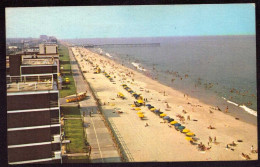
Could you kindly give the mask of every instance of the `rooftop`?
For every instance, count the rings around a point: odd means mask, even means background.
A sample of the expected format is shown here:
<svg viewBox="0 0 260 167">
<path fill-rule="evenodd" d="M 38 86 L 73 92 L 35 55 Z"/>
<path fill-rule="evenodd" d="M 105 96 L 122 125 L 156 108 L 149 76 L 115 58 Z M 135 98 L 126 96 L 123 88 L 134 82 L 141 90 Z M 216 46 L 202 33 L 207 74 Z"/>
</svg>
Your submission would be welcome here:
<svg viewBox="0 0 260 167">
<path fill-rule="evenodd" d="M 56 60 L 57 61 L 58 60 L 48 59 L 41 59 L 35 58 L 37 59 L 23 59 L 22 64 L 25 65 L 46 65 L 57 64 Z"/>
<path fill-rule="evenodd" d="M 53 76 L 48 74 L 43 74 L 45 75 L 37 75 L 29 76 L 31 75 L 25 76 L 8 76 L 6 77 L 7 85 L 7 92 L 14 92 L 29 91 L 46 90 L 50 90 L 57 89 L 57 87 L 56 82 L 53 82 Z"/>
</svg>

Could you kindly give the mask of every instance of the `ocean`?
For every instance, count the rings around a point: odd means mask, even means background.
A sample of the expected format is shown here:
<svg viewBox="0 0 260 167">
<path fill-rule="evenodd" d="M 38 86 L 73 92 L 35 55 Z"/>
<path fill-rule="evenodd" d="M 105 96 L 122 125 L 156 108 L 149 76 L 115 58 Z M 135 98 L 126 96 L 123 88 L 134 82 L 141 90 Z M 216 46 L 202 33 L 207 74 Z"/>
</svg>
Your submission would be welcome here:
<svg viewBox="0 0 260 167">
<path fill-rule="evenodd" d="M 82 39 L 70 40 L 71 43 L 83 45 L 97 45 L 90 49 L 90 50 L 108 57 L 116 61 L 142 73 L 164 84 L 191 96 L 197 98 L 206 103 L 219 107 L 224 111 L 227 105 L 236 116 L 244 117 L 245 113 L 255 117 L 257 116 L 257 95 L 256 72 L 256 41 L 255 36 L 204 36 L 202 37 L 165 37 L 143 38 L 117 38 L 95 39 Z"/>
</svg>

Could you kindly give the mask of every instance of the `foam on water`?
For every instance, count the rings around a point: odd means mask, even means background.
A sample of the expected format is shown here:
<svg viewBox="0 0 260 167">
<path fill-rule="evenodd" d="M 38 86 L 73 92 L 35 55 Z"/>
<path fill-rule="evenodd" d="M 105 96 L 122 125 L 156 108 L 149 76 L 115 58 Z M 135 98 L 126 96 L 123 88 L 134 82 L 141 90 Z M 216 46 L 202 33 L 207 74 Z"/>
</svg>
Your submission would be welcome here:
<svg viewBox="0 0 260 167">
<path fill-rule="evenodd" d="M 230 101 L 223 97 L 221 97 L 229 103 L 244 109 L 244 111 L 248 112 L 248 113 L 253 115 L 256 116 L 257 116 L 257 111 L 255 111 L 249 108 L 244 105 L 241 106 L 234 102 Z"/>
<path fill-rule="evenodd" d="M 112 56 L 108 53 L 105 54 L 105 55 L 110 58 L 112 58 Z"/>
<path fill-rule="evenodd" d="M 139 63 L 132 62 L 131 64 L 139 70 L 144 71 L 148 71 L 142 67 L 141 67 Z"/>
<path fill-rule="evenodd" d="M 238 107 L 242 108 L 247 112 L 255 116 L 257 116 L 257 111 L 255 111 L 249 108 L 244 105 Z"/>
</svg>

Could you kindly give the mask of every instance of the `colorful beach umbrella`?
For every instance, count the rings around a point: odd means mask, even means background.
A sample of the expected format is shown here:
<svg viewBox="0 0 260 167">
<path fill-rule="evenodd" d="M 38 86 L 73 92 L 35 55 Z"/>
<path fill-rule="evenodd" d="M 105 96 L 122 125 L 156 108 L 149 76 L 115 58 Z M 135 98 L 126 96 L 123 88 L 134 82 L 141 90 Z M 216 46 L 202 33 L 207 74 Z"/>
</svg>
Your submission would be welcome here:
<svg viewBox="0 0 260 167">
<path fill-rule="evenodd" d="M 146 104 L 146 106 L 151 106 L 151 104 Z"/>
<path fill-rule="evenodd" d="M 188 129 L 183 129 L 182 131 L 183 133 L 187 133 L 191 131 Z"/>
<path fill-rule="evenodd" d="M 163 117 L 167 115 L 163 113 L 159 115 L 161 116 L 159 117 Z"/>
<path fill-rule="evenodd" d="M 164 120 L 167 120 L 171 118 L 168 116 L 163 117 Z"/>
<path fill-rule="evenodd" d="M 185 137 L 185 139 L 189 141 L 193 141 L 192 137 Z"/>
<path fill-rule="evenodd" d="M 175 121 L 173 121 L 169 123 L 172 125 L 173 125 L 179 122 Z"/>
<path fill-rule="evenodd" d="M 157 115 L 160 111 L 158 110 L 154 110 L 154 111 Z"/>
<path fill-rule="evenodd" d="M 174 124 L 175 127 L 181 126 L 181 124 L 179 123 Z"/>
<path fill-rule="evenodd" d="M 142 100 L 137 100 L 138 103 L 144 103 L 144 101 Z"/>
<path fill-rule="evenodd" d="M 139 108 L 135 108 L 136 111 L 142 110 Z"/>
<path fill-rule="evenodd" d="M 155 107 L 151 105 L 147 107 L 149 108 L 148 109 L 154 108 Z"/>
<path fill-rule="evenodd" d="M 180 131 L 181 130 L 185 129 L 185 126 L 179 126 L 177 127 Z"/>
<path fill-rule="evenodd" d="M 136 107 L 133 103 L 131 106 L 132 107 Z"/>
<path fill-rule="evenodd" d="M 168 121 L 169 123 L 175 120 L 172 118 L 168 119 Z"/>
<path fill-rule="evenodd" d="M 125 96 L 120 92 L 118 92 L 119 97 L 120 96 Z"/>
<path fill-rule="evenodd" d="M 186 133 L 187 136 L 194 136 L 195 134 L 191 132 Z"/>
<path fill-rule="evenodd" d="M 110 103 L 110 106 L 115 106 L 115 104 L 114 103 Z"/>
<path fill-rule="evenodd" d="M 139 111 L 138 110 L 137 114 L 143 114 L 143 112 Z"/>
<path fill-rule="evenodd" d="M 157 110 L 154 108 L 149 109 L 152 111 Z"/>
<path fill-rule="evenodd" d="M 142 114 L 138 114 L 138 117 L 143 118 L 145 116 Z"/>
</svg>

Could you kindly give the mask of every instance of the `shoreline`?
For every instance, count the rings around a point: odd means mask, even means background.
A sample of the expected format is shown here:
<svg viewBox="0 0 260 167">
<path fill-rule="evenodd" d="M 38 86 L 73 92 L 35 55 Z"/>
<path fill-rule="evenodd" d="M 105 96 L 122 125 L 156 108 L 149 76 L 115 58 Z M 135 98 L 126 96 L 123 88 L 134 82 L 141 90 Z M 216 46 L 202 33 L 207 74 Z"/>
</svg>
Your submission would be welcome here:
<svg viewBox="0 0 260 167">
<path fill-rule="evenodd" d="M 165 85 L 142 74 L 120 64 L 104 56 L 99 55 L 84 48 L 79 48 L 76 52 L 75 56 L 80 64 L 82 69 L 86 71 L 85 76 L 96 92 L 103 105 L 102 108 L 107 118 L 115 124 L 126 144 L 136 161 L 182 161 L 231 160 L 245 160 L 241 157 L 241 153 L 250 154 L 251 159 L 257 159 L 257 154 L 253 154 L 249 153 L 251 144 L 257 148 L 257 127 L 248 123 L 237 120 L 232 116 L 212 109 L 212 113 L 209 112 L 211 106 L 203 103 L 198 99 L 190 97 L 183 97 L 183 93 Z M 148 98 L 148 103 L 153 105 L 171 117 L 177 120 L 176 114 L 184 116 L 191 115 L 191 121 L 185 121 L 184 125 L 197 135 L 200 140 L 203 144 L 207 144 L 209 135 L 212 137 L 217 136 L 217 143 L 210 143 L 211 150 L 204 154 L 200 154 L 195 146 L 190 145 L 184 138 L 183 134 L 161 123 L 162 119 L 157 117 L 145 107 L 140 108 L 148 119 L 141 121 L 137 117 L 136 112 L 131 109 L 130 104 L 133 104 L 134 99 L 122 88 L 121 83 L 125 83 L 135 91 L 142 94 L 143 98 Z M 94 65 L 98 65 L 101 69 L 109 73 L 115 82 L 110 82 L 102 73 L 98 74 L 93 74 L 94 70 L 92 64 L 84 60 L 87 58 L 92 61 Z M 231 152 L 229 150 L 224 151 L 226 144 L 239 139 L 244 141 L 242 143 L 238 143 L 238 147 L 234 147 L 235 151 Z M 116 92 L 121 92 L 126 96 L 126 100 L 121 100 L 116 98 Z M 179 152 L 185 153 L 191 152 L 187 157 L 182 157 Z M 210 125 L 217 128 L 212 131 L 206 127 Z M 120 115 L 114 112 L 119 109 L 124 113 Z M 143 126 L 145 122 L 149 123 L 149 128 Z M 155 145 L 161 149 L 157 150 L 153 150 Z M 179 150 L 179 144 L 185 150 Z M 166 108 L 166 100 L 170 107 Z M 175 150 L 168 151 L 172 146 Z M 184 109 L 187 113 L 182 113 Z M 175 140 L 169 140 L 170 137 Z M 104 90 L 104 83 L 106 86 Z M 138 151 L 142 148 L 141 152 Z"/>
<path fill-rule="evenodd" d="M 217 99 L 215 101 L 216 105 L 214 105 L 215 107 L 218 106 L 223 109 L 223 113 L 224 113 L 224 109 L 227 105 L 229 108 L 229 113 L 225 113 L 225 114 L 233 116 L 235 118 L 237 118 L 244 122 L 257 126 L 257 111 L 254 110 L 248 107 L 247 106 L 243 107 L 244 105 L 239 106 L 232 104 L 235 102 L 231 102 L 230 104 L 229 100 L 224 98 L 225 97 L 220 97 L 215 94 L 214 94 L 211 92 Z M 163 85 L 168 87 L 168 89 L 172 89 L 177 91 L 183 94 L 186 94 L 187 91 L 178 89 L 170 86 L 165 83 L 163 83 L 163 81 L 158 80 L 148 76 L 143 73 L 147 71 L 147 69 L 143 70 L 140 66 L 139 68 L 139 63 L 134 63 L 133 65 L 133 62 L 129 63 L 130 66 L 128 66 L 124 64 L 122 66 L 122 62 L 119 61 L 121 60 L 114 59 L 111 55 L 111 57 L 101 54 L 94 52 L 92 52 L 99 55 L 117 63 L 123 67 L 130 69 L 141 75 L 143 75 Z M 213 104 L 204 99 L 200 99 L 199 97 L 195 95 L 195 96 L 189 94 L 189 96 L 195 99 L 198 99 L 200 102 L 205 103 L 212 106 Z M 246 110 L 252 110 L 251 113 L 248 111 Z M 109 54 L 107 51 L 106 54 L 108 53 Z"/>
</svg>

